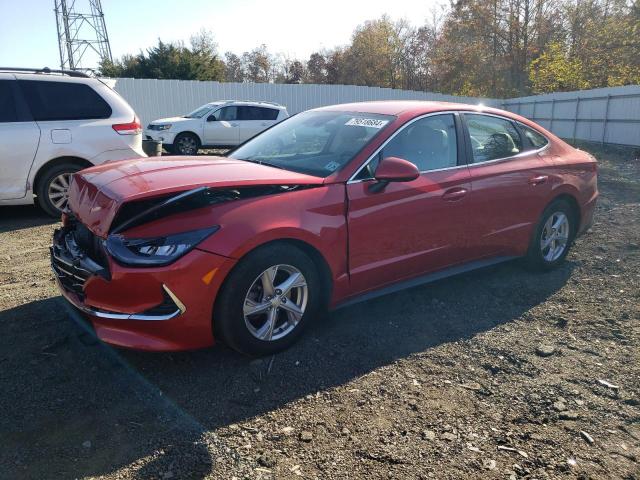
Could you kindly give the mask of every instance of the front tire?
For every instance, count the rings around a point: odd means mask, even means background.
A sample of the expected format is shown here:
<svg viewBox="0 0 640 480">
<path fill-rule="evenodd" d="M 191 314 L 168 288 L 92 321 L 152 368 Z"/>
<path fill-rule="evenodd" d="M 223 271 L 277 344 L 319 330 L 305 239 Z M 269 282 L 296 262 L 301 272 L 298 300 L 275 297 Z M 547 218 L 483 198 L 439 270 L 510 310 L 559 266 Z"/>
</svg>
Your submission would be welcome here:
<svg viewBox="0 0 640 480">
<path fill-rule="evenodd" d="M 76 164 L 68 163 L 64 163 L 53 167 L 46 171 L 38 183 L 36 192 L 38 199 L 38 203 L 43 210 L 49 215 L 53 217 L 60 217 L 62 211 L 66 208 L 68 199 L 68 189 L 72 174 L 82 169 Z"/>
<path fill-rule="evenodd" d="M 322 286 L 316 265 L 306 254 L 294 246 L 279 244 L 273 244 L 255 250 L 242 259 L 229 275 L 219 293 L 215 304 L 213 320 L 215 335 L 232 348 L 248 356 L 261 356 L 277 353 L 287 348 L 297 341 L 307 326 L 319 313 L 323 297 L 321 290 Z"/>
<path fill-rule="evenodd" d="M 565 260 L 574 239 L 577 226 L 574 213 L 570 205 L 565 200 L 556 200 L 545 209 L 537 225 L 528 250 L 526 258 L 527 265 L 531 270 L 546 271 L 556 268 Z"/>
<path fill-rule="evenodd" d="M 200 146 L 200 142 L 198 138 L 195 134 L 189 133 L 181 133 L 176 136 L 172 145 L 171 149 L 175 155 L 182 155 L 191 156 L 196 155 Z"/>
</svg>

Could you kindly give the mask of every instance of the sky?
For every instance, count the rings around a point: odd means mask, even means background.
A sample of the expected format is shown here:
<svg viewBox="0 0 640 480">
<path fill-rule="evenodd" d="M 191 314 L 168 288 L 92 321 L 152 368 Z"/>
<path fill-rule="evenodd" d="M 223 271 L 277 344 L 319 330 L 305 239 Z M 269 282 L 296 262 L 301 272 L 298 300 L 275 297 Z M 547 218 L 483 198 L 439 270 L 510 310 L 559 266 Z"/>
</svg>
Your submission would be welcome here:
<svg viewBox="0 0 640 480">
<path fill-rule="evenodd" d="M 386 13 L 393 19 L 405 18 L 415 25 L 423 24 L 444 0 L 331 0 L 311 1 L 297 0 L 101 0 L 114 60 L 128 53 L 134 54 L 157 43 L 158 37 L 165 41 L 188 41 L 191 35 L 203 29 L 212 31 L 221 53 L 229 51 L 240 54 L 264 43 L 272 53 L 281 53 L 291 58 L 307 59 L 311 52 L 348 43 L 354 28 L 365 21 L 377 18 Z M 53 0 L 0 0 L 0 67 L 59 67 L 59 56 Z M 81 11 L 87 0 L 76 0 L 76 10 Z M 83 67 L 95 67 L 95 59 L 88 58 Z"/>
</svg>

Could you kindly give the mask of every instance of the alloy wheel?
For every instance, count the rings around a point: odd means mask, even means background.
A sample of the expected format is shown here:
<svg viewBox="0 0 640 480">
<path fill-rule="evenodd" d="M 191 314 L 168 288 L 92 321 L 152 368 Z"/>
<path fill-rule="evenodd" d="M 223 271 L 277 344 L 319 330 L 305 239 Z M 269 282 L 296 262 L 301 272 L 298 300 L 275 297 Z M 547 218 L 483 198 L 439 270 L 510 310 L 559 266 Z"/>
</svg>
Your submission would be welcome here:
<svg viewBox="0 0 640 480">
<path fill-rule="evenodd" d="M 65 209 L 68 201 L 68 189 L 72 173 L 62 173 L 52 179 L 48 186 L 47 193 L 49 200 L 55 207 L 61 211 Z"/>
<path fill-rule="evenodd" d="M 195 139 L 191 136 L 183 136 L 178 139 L 177 145 L 179 152 L 185 155 L 195 155 L 197 152 L 197 143 Z"/>
<path fill-rule="evenodd" d="M 547 220 L 543 228 L 540 240 L 540 246 L 543 258 L 548 262 L 553 262 L 562 256 L 567 247 L 570 230 L 569 220 L 566 214 L 562 212 L 554 212 Z"/>
<path fill-rule="evenodd" d="M 263 272 L 254 280 L 245 297 L 243 308 L 243 314 L 246 326 L 250 333 L 256 338 L 263 341 L 274 341 L 282 338 L 291 333 L 302 319 L 307 305 L 308 297 L 308 288 L 305 277 L 298 269 L 290 265 L 274 265 Z"/>
</svg>

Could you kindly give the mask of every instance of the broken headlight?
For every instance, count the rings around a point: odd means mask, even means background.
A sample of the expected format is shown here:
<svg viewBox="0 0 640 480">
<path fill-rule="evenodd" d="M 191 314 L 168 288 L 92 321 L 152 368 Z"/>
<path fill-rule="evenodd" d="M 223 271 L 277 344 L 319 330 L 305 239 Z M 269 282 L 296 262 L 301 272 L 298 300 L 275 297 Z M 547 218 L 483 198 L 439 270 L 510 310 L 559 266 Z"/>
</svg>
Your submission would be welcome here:
<svg viewBox="0 0 640 480">
<path fill-rule="evenodd" d="M 218 230 L 220 226 L 215 226 L 210 228 L 151 238 L 127 238 L 118 234 L 113 234 L 108 237 L 105 243 L 105 248 L 118 263 L 129 266 L 148 267 L 165 266 L 175 261 L 187 253 L 206 238 Z"/>
</svg>

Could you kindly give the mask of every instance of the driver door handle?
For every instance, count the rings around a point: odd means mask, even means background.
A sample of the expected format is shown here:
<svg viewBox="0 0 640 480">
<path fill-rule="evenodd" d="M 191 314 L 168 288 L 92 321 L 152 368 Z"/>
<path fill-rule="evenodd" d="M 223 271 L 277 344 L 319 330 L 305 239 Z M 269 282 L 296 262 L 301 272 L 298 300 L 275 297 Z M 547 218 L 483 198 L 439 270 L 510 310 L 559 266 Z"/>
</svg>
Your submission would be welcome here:
<svg viewBox="0 0 640 480">
<path fill-rule="evenodd" d="M 547 175 L 538 175 L 540 176 L 536 176 L 529 179 L 529 184 L 533 186 L 539 185 L 544 183 L 547 181 L 548 177 Z"/>
<path fill-rule="evenodd" d="M 446 201 L 457 201 L 463 198 L 467 193 L 467 189 L 459 187 L 455 187 L 445 191 L 441 198 Z"/>
</svg>

